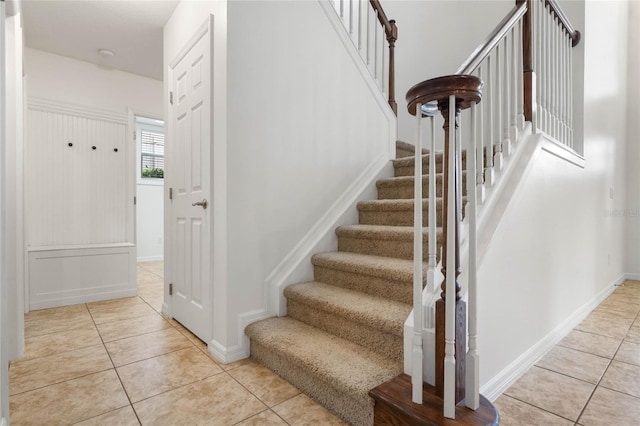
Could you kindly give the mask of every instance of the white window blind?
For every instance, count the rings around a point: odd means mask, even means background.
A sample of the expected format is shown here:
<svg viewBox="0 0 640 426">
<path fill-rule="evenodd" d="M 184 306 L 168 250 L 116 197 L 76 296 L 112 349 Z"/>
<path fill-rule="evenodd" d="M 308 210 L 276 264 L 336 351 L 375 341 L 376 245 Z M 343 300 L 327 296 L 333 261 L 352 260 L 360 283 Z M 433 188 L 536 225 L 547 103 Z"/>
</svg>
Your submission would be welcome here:
<svg viewBox="0 0 640 426">
<path fill-rule="evenodd" d="M 143 178 L 162 178 L 164 173 L 164 133 L 155 132 L 145 128 L 140 128 L 141 158 L 141 169 Z"/>
</svg>

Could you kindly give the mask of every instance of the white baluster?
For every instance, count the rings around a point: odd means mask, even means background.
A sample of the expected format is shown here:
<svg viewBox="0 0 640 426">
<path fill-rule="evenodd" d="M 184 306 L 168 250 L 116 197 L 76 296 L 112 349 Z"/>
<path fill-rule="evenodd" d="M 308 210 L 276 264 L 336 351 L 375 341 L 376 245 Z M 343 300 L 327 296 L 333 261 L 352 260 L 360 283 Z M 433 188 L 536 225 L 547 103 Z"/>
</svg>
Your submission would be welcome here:
<svg viewBox="0 0 640 426">
<path fill-rule="evenodd" d="M 465 402 L 466 406 L 474 410 L 479 407 L 479 358 L 477 348 L 477 230 L 476 226 L 477 206 L 476 192 L 472 189 L 476 187 L 475 171 L 477 165 L 467 156 L 467 183 L 469 202 L 467 215 L 469 227 L 468 260 L 468 319 L 469 347 L 466 358 Z M 472 101 L 470 115 L 471 115 L 470 124 L 472 137 L 470 141 L 469 151 L 473 152 L 477 151 L 476 130 L 476 103 Z"/>
<path fill-rule="evenodd" d="M 422 268 L 423 256 L 422 205 L 422 118 L 421 105 L 419 102 L 416 107 L 416 131 L 414 179 L 414 233 L 413 288 L 414 328 L 412 351 L 412 401 L 421 405 L 422 401 L 423 376 L 422 371 L 423 362 L 422 339 L 422 305 L 423 273 Z M 434 238 L 431 234 L 429 238 Z"/>
<path fill-rule="evenodd" d="M 492 187 L 495 181 L 493 149 L 493 142 L 494 138 L 493 131 L 494 120 L 493 97 L 494 89 L 492 65 L 494 61 L 492 58 L 492 53 L 487 58 L 486 63 L 487 77 L 485 83 L 485 106 L 484 110 L 485 114 L 485 129 L 486 133 L 485 138 L 485 156 L 486 160 L 485 173 L 485 183 Z"/>
<path fill-rule="evenodd" d="M 354 12 L 354 1 L 356 0 L 349 0 L 349 32 L 351 35 L 353 41 L 354 21 L 354 16 L 353 18 Z"/>
<path fill-rule="evenodd" d="M 358 0 L 358 4 L 357 27 L 357 36 L 358 42 L 357 41 L 358 50 L 362 56 L 363 44 L 363 17 L 362 19 L 363 11 L 363 5 L 365 2 L 361 0 Z"/>
<path fill-rule="evenodd" d="M 516 63 L 517 63 L 515 84 L 517 93 L 516 125 L 517 129 L 522 130 L 524 129 L 525 122 L 524 111 L 524 78 L 523 55 L 522 43 L 523 37 L 523 24 L 521 20 L 517 27 L 517 38 L 518 42 L 516 48 Z M 532 36 L 532 54 L 535 55 L 535 44 L 534 46 L 535 40 Z M 534 107 L 532 113 L 535 117 L 536 112 Z M 532 28 L 536 28 L 535 27 L 532 22 Z M 532 84 L 536 84 L 533 81 Z"/>
<path fill-rule="evenodd" d="M 502 146 L 502 132 L 503 128 L 502 124 L 503 108 L 503 103 L 504 99 L 503 94 L 503 78 L 501 65 L 505 60 L 505 58 L 501 58 L 500 45 L 495 50 L 496 66 L 495 91 L 496 95 L 493 100 L 495 105 L 494 126 L 494 134 L 495 140 L 492 142 L 496 151 L 493 155 L 494 159 L 494 164 L 497 170 L 502 170 L 503 165 Z"/>
<path fill-rule="evenodd" d="M 473 132 L 476 136 L 477 146 L 475 147 L 476 159 L 476 182 L 478 182 L 477 189 L 477 198 L 482 203 L 484 199 L 485 192 L 484 179 L 484 125 L 483 116 L 484 104 L 481 103 L 477 110 L 478 119 L 473 118 L 474 122 L 476 123 Z M 481 81 L 483 76 L 482 69 L 482 63 L 478 68 L 477 76 Z M 468 175 L 470 173 L 468 169 L 467 171 Z M 468 185 L 467 188 L 471 188 Z"/>
<path fill-rule="evenodd" d="M 436 283 L 437 269 L 437 238 L 433 237 L 437 235 L 437 205 L 436 196 L 437 190 L 436 185 L 437 179 L 435 155 L 436 149 L 436 142 L 435 121 L 434 116 L 430 116 L 429 168 L 428 223 L 428 230 L 429 239 L 428 258 L 427 287 L 430 290 L 436 292 L 439 286 Z M 435 328 L 435 312 L 434 315 L 429 315 L 428 322 L 428 327 Z"/>
<path fill-rule="evenodd" d="M 381 84 L 378 80 L 378 70 L 379 52 L 378 48 L 379 42 L 379 32 L 381 27 L 378 20 L 379 14 L 377 8 L 374 13 L 374 26 L 373 28 L 374 34 L 373 56 L 374 54 L 372 75 L 379 85 Z"/>
<path fill-rule="evenodd" d="M 510 50 L 509 46 L 512 38 L 508 33 L 502 43 L 503 49 L 503 75 L 502 114 L 502 155 L 508 157 L 510 154 L 511 145 L 510 134 L 510 106 L 513 101 L 512 97 L 513 93 L 511 90 L 511 82 L 512 76 L 510 70 L 510 62 L 513 62 L 513 58 L 510 55 Z"/>
<path fill-rule="evenodd" d="M 569 115 L 568 113 L 569 119 L 569 141 L 568 145 L 573 148 L 573 87 L 573 64 L 572 47 L 569 50 L 569 74 L 570 80 L 568 85 L 569 89 Z M 572 42 L 573 41 L 569 40 L 570 46 L 572 46 Z"/>
<path fill-rule="evenodd" d="M 448 200 L 447 213 L 448 227 L 447 234 L 446 292 L 445 311 L 445 348 L 444 371 L 444 416 L 451 419 L 455 418 L 455 314 L 455 296 L 456 292 L 455 277 L 456 272 L 455 263 L 456 252 L 455 247 L 456 230 L 455 229 L 457 217 L 455 205 L 455 170 L 456 164 L 455 159 L 456 135 L 455 126 L 456 122 L 455 101 L 455 95 L 450 95 L 449 100 L 449 133 L 450 137 L 449 148 L 448 181 Z"/>
</svg>

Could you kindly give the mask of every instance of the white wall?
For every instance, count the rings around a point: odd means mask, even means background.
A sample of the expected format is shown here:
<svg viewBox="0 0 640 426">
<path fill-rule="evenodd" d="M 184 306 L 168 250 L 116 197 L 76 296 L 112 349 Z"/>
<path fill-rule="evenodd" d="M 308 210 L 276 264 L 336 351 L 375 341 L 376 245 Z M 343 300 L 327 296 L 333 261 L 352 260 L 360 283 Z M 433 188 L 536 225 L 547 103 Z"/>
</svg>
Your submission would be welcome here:
<svg viewBox="0 0 640 426">
<path fill-rule="evenodd" d="M 137 257 L 138 261 L 156 261 L 163 260 L 164 254 L 164 186 L 156 184 L 142 183 L 138 182 L 137 187 L 136 228 L 136 235 Z"/>
<path fill-rule="evenodd" d="M 490 0 L 482 1 L 460 0 L 433 1 L 395 0 L 382 0 L 382 5 L 388 17 L 397 21 L 398 31 L 398 40 L 396 44 L 396 99 L 398 103 L 398 138 L 413 144 L 414 134 L 413 120 L 407 111 L 405 96 L 407 91 L 414 85 L 428 79 L 455 73 L 458 68 L 497 25 L 514 5 L 516 1 L 506 0 Z"/>
<path fill-rule="evenodd" d="M 625 216 L 627 221 L 625 270 L 629 273 L 634 275 L 634 279 L 640 279 L 640 176 L 638 176 L 638 161 L 640 161 L 640 144 L 636 142 L 640 136 L 640 92 L 640 2 L 632 1 L 629 5 L 628 26 L 629 30 L 628 41 L 628 62 L 627 134 L 630 141 L 628 145 L 626 169 L 627 197 Z"/>
<path fill-rule="evenodd" d="M 563 326 L 573 326 L 581 309 L 613 289 L 612 285 L 621 281 L 625 273 L 625 217 L 614 213 L 625 209 L 625 160 L 628 155 L 627 130 L 627 2 L 587 2 L 583 13 L 577 6 L 568 17 L 583 34 L 584 62 L 584 152 L 587 167 L 582 169 L 542 151 L 538 151 L 532 168 L 514 199 L 510 203 L 495 234 L 480 270 L 479 314 L 481 355 L 481 382 L 485 384 L 510 368 L 531 350 L 544 343 L 544 338 L 550 336 L 557 340 Z"/>
<path fill-rule="evenodd" d="M 91 107 L 121 113 L 127 113 L 127 108 L 131 108 L 134 113 L 162 117 L 162 82 L 148 78 L 116 70 L 111 70 L 92 64 L 34 49 L 28 48 L 25 51 L 25 70 L 28 77 L 28 96 Z"/>
<path fill-rule="evenodd" d="M 9 305 L 7 288 L 6 259 L 6 245 L 5 238 L 6 232 L 5 209 L 6 203 L 4 186 L 0 184 L 0 424 L 4 426 L 8 422 L 9 414 L 9 378 L 8 369 L 9 359 L 8 355 L 9 345 L 8 333 L 9 329 L 9 318 L 7 311 Z M 5 2 L 0 2 L 0 88 L 4 92 L 6 88 L 6 49 L 5 30 L 6 26 L 5 15 Z M 5 96 L 0 96 L 0 177 L 6 178 L 5 156 L 6 136 L 4 129 L 6 125 L 6 112 Z"/>
<path fill-rule="evenodd" d="M 329 208 L 362 173 L 379 162 L 381 167 L 392 154 L 389 135 L 395 131 L 395 121 L 379 107 L 318 2 L 256 1 L 252 2 L 236 1 L 225 4 L 221 2 L 182 2 L 165 28 L 165 65 L 172 60 L 193 29 L 202 24 L 209 12 L 214 14 L 214 96 L 213 127 L 221 129 L 213 141 L 213 205 L 226 211 L 213 211 L 213 304 L 213 346 L 221 357 L 244 356 L 242 325 L 246 319 L 269 315 L 266 279 L 323 216 Z M 224 59 L 215 56 L 225 54 L 218 49 L 218 42 L 226 47 L 226 69 Z M 226 234 L 216 234 L 224 226 Z M 225 85 L 226 93 L 218 88 Z"/>
<path fill-rule="evenodd" d="M 23 86 L 22 82 L 23 66 L 23 34 L 20 13 L 7 18 L 7 77 L 6 104 L 7 108 L 6 145 L 6 178 L 4 181 L 7 206 L 6 215 L 7 224 L 12 224 L 6 228 L 7 260 L 6 274 L 9 300 L 8 313 L 11 325 L 8 337 L 9 343 L 9 359 L 17 359 L 24 352 L 24 259 L 22 255 L 24 248 L 23 204 Z"/>
</svg>

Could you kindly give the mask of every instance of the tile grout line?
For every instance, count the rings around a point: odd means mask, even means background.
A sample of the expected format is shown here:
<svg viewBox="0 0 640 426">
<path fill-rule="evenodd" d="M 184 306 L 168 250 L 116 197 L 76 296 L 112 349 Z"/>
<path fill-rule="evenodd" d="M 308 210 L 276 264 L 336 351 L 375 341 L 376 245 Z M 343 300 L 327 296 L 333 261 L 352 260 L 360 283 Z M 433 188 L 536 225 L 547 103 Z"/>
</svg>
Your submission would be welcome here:
<svg viewBox="0 0 640 426">
<path fill-rule="evenodd" d="M 139 417 L 127 392 L 123 382 L 112 358 L 110 352 L 109 352 L 96 324 L 90 309 L 87 303 L 87 310 L 88 310 L 97 332 L 103 345 L 105 352 L 106 352 L 113 367 L 113 369 L 127 398 L 129 405 L 134 413 L 139 424 L 142 425 Z M 107 414 L 103 413 L 101 414 Z"/>
<path fill-rule="evenodd" d="M 601 386 L 602 381 L 606 375 L 613 362 L 625 340 L 627 335 L 633 324 L 640 316 L 640 313 L 638 313 L 625 333 L 625 336 L 621 339 L 615 352 L 597 383 L 575 421 L 577 423 L 579 422 L 595 393 L 599 387 L 610 389 L 605 386 Z M 625 392 L 619 392 L 624 393 Z"/>
</svg>

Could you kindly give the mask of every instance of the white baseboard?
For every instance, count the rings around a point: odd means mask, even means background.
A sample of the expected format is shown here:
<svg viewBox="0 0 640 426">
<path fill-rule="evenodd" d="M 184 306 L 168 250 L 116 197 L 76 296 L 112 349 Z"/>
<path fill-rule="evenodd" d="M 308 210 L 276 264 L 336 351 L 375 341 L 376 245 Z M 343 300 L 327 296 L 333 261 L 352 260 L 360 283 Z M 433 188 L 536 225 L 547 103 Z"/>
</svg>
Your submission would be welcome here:
<svg viewBox="0 0 640 426">
<path fill-rule="evenodd" d="M 3 417 L 0 420 L 0 426 L 8 426 L 8 424 L 9 424 L 7 419 Z"/>
<path fill-rule="evenodd" d="M 636 281 L 640 280 L 640 274 L 636 273 L 627 273 L 626 275 L 625 273 L 624 279 L 629 280 L 636 280 Z M 620 284 L 622 284 L 621 282 Z"/>
<path fill-rule="evenodd" d="M 242 344 L 235 345 L 228 348 L 222 345 L 218 341 L 212 340 L 208 346 L 208 351 L 215 359 L 223 364 L 227 364 L 247 358 L 247 356 Z"/>
<path fill-rule="evenodd" d="M 480 391 L 489 401 L 494 401 L 508 388 L 527 371 L 543 356 L 582 321 L 594 309 L 616 289 L 614 288 L 624 281 L 626 275 L 623 275 L 609 285 L 588 302 L 579 308 L 565 320 L 553 329 L 553 330 L 481 387 Z"/>
</svg>

